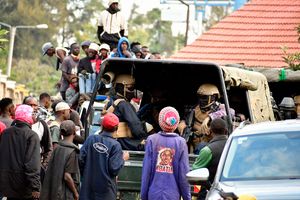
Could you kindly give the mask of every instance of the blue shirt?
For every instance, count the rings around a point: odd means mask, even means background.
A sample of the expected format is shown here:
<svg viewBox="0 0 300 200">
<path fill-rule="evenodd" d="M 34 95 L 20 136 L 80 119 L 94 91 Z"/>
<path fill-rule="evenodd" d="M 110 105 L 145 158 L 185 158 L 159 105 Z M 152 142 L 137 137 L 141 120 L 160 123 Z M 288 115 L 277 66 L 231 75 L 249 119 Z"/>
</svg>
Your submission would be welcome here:
<svg viewBox="0 0 300 200">
<path fill-rule="evenodd" d="M 109 200 L 116 199 L 117 192 L 116 181 L 116 177 L 123 166 L 124 165 L 123 154 L 120 144 L 112 137 L 112 133 L 107 132 L 103 132 L 98 135 L 93 135 L 89 136 L 83 145 L 80 151 L 80 165 L 82 177 L 82 184 L 80 192 L 80 200 Z"/>
</svg>

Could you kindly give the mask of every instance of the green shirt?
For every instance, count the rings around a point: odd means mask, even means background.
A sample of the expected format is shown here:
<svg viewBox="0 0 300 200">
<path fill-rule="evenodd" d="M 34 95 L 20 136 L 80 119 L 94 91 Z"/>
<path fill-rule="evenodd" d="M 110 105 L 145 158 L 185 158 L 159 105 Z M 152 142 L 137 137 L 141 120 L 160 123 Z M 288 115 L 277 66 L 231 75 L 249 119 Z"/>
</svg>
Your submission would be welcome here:
<svg viewBox="0 0 300 200">
<path fill-rule="evenodd" d="M 51 135 L 52 143 L 58 143 L 61 139 L 60 134 L 60 130 L 58 126 L 52 126 L 51 128 L 50 126 L 50 131 Z"/>
<path fill-rule="evenodd" d="M 209 147 L 208 148 L 207 146 L 202 149 L 201 150 L 199 155 L 196 159 L 192 166 L 192 170 L 199 169 L 199 168 L 203 168 L 207 167 L 210 163 L 212 159 L 212 153 Z"/>
</svg>

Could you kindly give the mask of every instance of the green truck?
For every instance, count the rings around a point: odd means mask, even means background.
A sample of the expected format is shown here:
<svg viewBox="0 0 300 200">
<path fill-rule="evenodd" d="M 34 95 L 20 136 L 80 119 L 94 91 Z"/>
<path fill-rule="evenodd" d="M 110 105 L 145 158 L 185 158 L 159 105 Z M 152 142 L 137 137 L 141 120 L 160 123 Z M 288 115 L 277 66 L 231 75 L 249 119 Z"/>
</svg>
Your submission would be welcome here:
<svg viewBox="0 0 300 200">
<path fill-rule="evenodd" d="M 125 73 L 134 76 L 136 82 L 135 86 L 138 90 L 143 92 L 143 94 L 141 106 L 150 102 L 148 92 L 155 88 L 160 88 L 168 91 L 168 102 L 179 111 L 182 116 L 186 106 L 193 106 L 197 101 L 196 91 L 201 84 L 206 83 L 215 84 L 219 89 L 221 96 L 221 101 L 225 106 L 227 114 L 232 107 L 237 113 L 243 113 L 250 122 L 255 123 L 262 121 L 274 120 L 274 116 L 270 99 L 270 93 L 268 84 L 265 76 L 260 73 L 233 67 L 227 67 L 219 66 L 213 63 L 203 62 L 193 62 L 170 60 L 153 60 L 133 59 L 111 58 L 105 60 L 101 66 L 101 72 L 97 78 L 96 85 L 102 84 L 101 79 L 105 73 L 110 72 L 117 74 L 121 74 Z M 118 181 L 119 199 L 139 199 L 138 193 L 140 189 L 141 181 L 142 164 L 144 152 L 130 152 L 130 159 L 125 162 L 125 167 L 121 170 Z M 87 133 L 92 132 L 89 130 L 95 130 L 96 122 L 95 124 L 94 115 L 98 118 L 102 108 L 95 106 L 94 100 L 97 95 L 97 91 L 95 87 L 91 100 L 84 113 L 83 122 Z M 196 155 L 190 155 L 190 164 L 195 160 Z M 227 121 L 231 126 L 231 130 L 233 129 L 230 114 Z"/>
</svg>

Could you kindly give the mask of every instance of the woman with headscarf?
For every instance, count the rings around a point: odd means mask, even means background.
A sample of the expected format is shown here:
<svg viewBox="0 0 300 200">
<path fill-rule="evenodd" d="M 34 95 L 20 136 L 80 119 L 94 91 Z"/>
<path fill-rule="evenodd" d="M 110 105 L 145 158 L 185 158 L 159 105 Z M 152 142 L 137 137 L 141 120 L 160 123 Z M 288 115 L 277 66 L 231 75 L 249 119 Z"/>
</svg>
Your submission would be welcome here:
<svg viewBox="0 0 300 200">
<path fill-rule="evenodd" d="M 17 107 L 15 114 L 15 119 L 10 128 L 5 129 L 0 138 L 0 192 L 9 199 L 35 199 L 39 198 L 40 184 L 40 141 L 38 135 L 30 128 L 34 121 L 33 119 L 34 115 L 33 108 L 27 105 L 21 105 Z"/>
<path fill-rule="evenodd" d="M 147 138 L 146 145 L 145 155 L 143 163 L 141 194 L 141 199 L 144 200 L 178 200 L 182 198 L 184 200 L 191 200 L 190 187 L 186 179 L 186 174 L 189 170 L 188 152 L 186 143 L 184 139 L 174 132 L 178 125 L 179 121 L 179 115 L 176 109 L 172 107 L 164 107 L 159 114 L 159 124 L 162 130 L 162 131 L 152 135 Z"/>
</svg>

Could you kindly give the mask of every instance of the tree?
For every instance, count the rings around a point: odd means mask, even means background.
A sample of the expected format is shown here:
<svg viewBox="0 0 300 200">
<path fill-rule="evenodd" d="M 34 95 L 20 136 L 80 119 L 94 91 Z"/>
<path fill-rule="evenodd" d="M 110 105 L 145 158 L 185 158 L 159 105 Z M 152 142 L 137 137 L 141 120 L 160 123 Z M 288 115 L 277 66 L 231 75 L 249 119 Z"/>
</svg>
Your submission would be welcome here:
<svg viewBox="0 0 300 200">
<path fill-rule="evenodd" d="M 8 31 L 4 29 L 0 29 L 0 69 L 4 72 L 6 72 L 6 60 L 1 58 L 7 58 L 7 55 L 6 44 L 8 40 L 4 37 L 7 35 Z"/>
<path fill-rule="evenodd" d="M 60 72 L 59 72 L 45 64 L 40 64 L 40 61 L 37 59 L 21 59 L 13 66 L 12 71 L 15 73 L 13 73 L 11 78 L 17 82 L 17 83 L 26 85 L 26 86 L 30 91 L 36 95 L 38 95 L 43 92 L 47 92 L 51 95 L 55 95 L 57 93 L 57 89 L 55 88 L 55 84 L 59 81 L 60 77 Z"/>
<path fill-rule="evenodd" d="M 144 45 L 149 46 L 150 50 L 154 52 L 154 51 L 164 53 L 167 55 L 171 55 L 175 50 L 177 45 L 179 45 L 179 48 L 183 47 L 184 41 L 184 36 L 182 35 L 175 37 L 172 36 L 171 22 L 161 20 L 161 12 L 159 9 L 155 8 L 150 11 L 145 15 L 136 13 L 137 6 L 134 6 L 131 13 L 132 13 L 128 23 L 129 25 L 129 38 L 131 42 L 138 41 Z"/>
<path fill-rule="evenodd" d="M 8 32 L 7 30 L 1 29 L 0 30 L 0 51 L 4 49 L 4 42 L 5 44 L 8 40 L 4 38 L 5 36 Z"/>
<path fill-rule="evenodd" d="M 288 50 L 289 48 L 286 46 L 284 46 L 280 49 L 282 50 L 284 55 L 282 57 L 284 61 L 288 66 L 290 68 L 293 70 L 300 70 L 300 52 L 298 51 L 293 53 L 289 53 Z M 296 28 L 297 33 L 299 37 L 298 38 L 298 42 L 300 42 L 300 23 Z"/>
<path fill-rule="evenodd" d="M 12 0 L 2 0 L 0 10 L 1 15 L 0 20 L 1 21 L 14 26 L 19 25 L 27 25 L 48 24 L 48 30 L 40 29 L 42 30 L 34 29 L 21 29 L 16 32 L 14 58 L 35 58 L 41 56 L 41 47 L 44 42 L 52 41 L 55 46 L 58 40 L 60 46 L 64 43 L 68 45 L 69 40 L 77 36 L 82 36 L 82 38 L 94 40 L 96 39 L 96 28 L 88 25 L 93 23 L 90 20 L 96 17 L 97 10 L 103 10 L 102 0 L 28 0 L 24 1 Z M 88 28 L 88 34 L 85 32 Z"/>
</svg>

